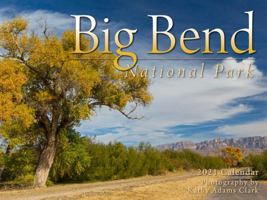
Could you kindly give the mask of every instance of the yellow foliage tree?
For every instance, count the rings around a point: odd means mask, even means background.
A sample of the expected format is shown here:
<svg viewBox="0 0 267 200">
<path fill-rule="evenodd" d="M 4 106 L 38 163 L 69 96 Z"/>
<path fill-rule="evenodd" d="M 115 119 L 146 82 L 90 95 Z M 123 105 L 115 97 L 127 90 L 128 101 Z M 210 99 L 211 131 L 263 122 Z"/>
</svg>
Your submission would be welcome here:
<svg viewBox="0 0 267 200">
<path fill-rule="evenodd" d="M 5 152 L 0 156 L 8 157 L 15 146 L 24 142 L 26 138 L 23 131 L 30 126 L 33 121 L 33 113 L 30 107 L 27 106 L 23 101 L 24 96 L 22 91 L 23 87 L 27 80 L 26 74 L 25 76 L 22 66 L 17 62 L 12 60 L 6 59 L 2 59 L 0 62 L 0 134 L 6 145 Z M 0 167 L 0 179 L 5 166 L 3 162 Z"/>
<path fill-rule="evenodd" d="M 36 134 L 45 140 L 36 170 L 34 185 L 39 187 L 45 185 L 49 172 L 54 160 L 60 137 L 62 131 L 78 124 L 82 120 L 87 119 L 95 113 L 97 107 L 105 106 L 118 111 L 128 118 L 134 118 L 130 116 L 138 105 L 144 106 L 150 103 L 152 98 L 148 91 L 149 80 L 138 75 L 134 77 L 115 70 L 113 66 L 114 55 L 95 52 L 91 54 L 82 55 L 72 54 L 75 46 L 75 34 L 71 31 L 66 31 L 60 39 L 55 35 L 47 35 L 44 30 L 44 36 L 39 36 L 27 33 L 27 21 L 17 18 L 4 23 L 0 27 L 0 46 L 2 54 L 1 56 L 5 58 L 5 62 L 9 62 L 14 64 L 9 65 L 10 70 L 17 68 L 22 68 L 25 76 L 22 96 L 21 101 L 33 110 L 35 123 L 40 129 Z M 81 45 L 84 50 L 88 47 L 88 41 L 84 38 Z M 134 105 L 133 109 L 127 112 L 126 105 Z M 6 116 L 5 112 L 3 112 L 2 116 Z M 1 112 L 5 109 L 1 107 Z"/>
<path fill-rule="evenodd" d="M 228 166 L 233 167 L 237 166 L 239 162 L 241 162 L 243 158 L 243 156 L 242 152 L 240 148 L 236 148 L 231 146 L 224 148 L 222 150 L 223 157 L 225 162 Z"/>
</svg>

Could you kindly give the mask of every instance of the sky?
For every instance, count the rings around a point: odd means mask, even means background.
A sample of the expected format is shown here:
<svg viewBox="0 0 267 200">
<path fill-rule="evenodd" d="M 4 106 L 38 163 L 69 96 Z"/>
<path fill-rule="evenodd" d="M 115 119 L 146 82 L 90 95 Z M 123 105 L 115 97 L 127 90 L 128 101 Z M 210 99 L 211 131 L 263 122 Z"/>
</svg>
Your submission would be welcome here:
<svg viewBox="0 0 267 200">
<path fill-rule="evenodd" d="M 178 66 L 182 66 L 188 70 L 195 67 L 200 67 L 203 60 L 206 65 L 205 78 L 199 79 L 156 78 L 151 80 L 150 91 L 154 98 L 152 104 L 144 108 L 138 108 L 135 116 L 143 116 L 143 120 L 129 120 L 117 112 L 103 108 L 97 111 L 95 115 L 87 121 L 83 121 L 77 129 L 84 135 L 95 137 L 97 141 L 105 143 L 119 141 L 127 145 L 135 145 L 141 142 L 148 142 L 154 145 L 170 143 L 186 140 L 199 141 L 217 138 L 235 138 L 251 136 L 267 136 L 267 86 L 266 82 L 267 70 L 266 62 L 267 46 L 267 36 L 266 32 L 267 22 L 267 3 L 262 0 L 247 1 L 249 0 L 216 1 L 208 0 L 204 1 L 190 0 L 171 1 L 147 0 L 125 1 L 121 0 L 111 1 L 70 0 L 66 1 L 61 0 L 55 1 L 48 0 L 44 1 L 32 0 L 0 0 L 0 23 L 17 15 L 24 17 L 30 21 L 30 29 L 37 31 L 42 29 L 42 20 L 46 20 L 49 31 L 54 32 L 59 35 L 65 30 L 75 28 L 74 19 L 69 15 L 90 15 L 96 18 L 98 24 L 96 32 L 100 33 L 102 29 L 109 28 L 111 32 L 111 38 L 114 37 L 115 32 L 122 28 L 138 29 L 132 49 L 137 52 L 139 58 L 164 58 L 164 61 L 152 60 L 139 60 L 138 65 L 150 68 L 154 65 L 166 69 Z M 152 22 L 148 15 L 168 15 L 174 20 L 174 26 L 172 32 L 178 40 L 180 35 L 185 29 L 192 28 L 198 30 L 202 39 L 191 44 L 191 48 L 199 47 L 203 49 L 204 41 L 201 31 L 205 29 L 221 28 L 225 32 L 227 49 L 230 53 L 226 55 L 211 54 L 213 55 L 204 55 L 200 53 L 190 56 L 186 55 L 179 49 L 179 45 L 168 55 L 151 56 L 147 54 L 151 47 Z M 248 26 L 248 18 L 245 11 L 254 11 L 254 48 L 257 52 L 252 55 L 237 55 L 231 50 L 229 41 L 232 34 L 237 30 Z M 214 79 L 214 68 L 217 63 L 224 64 L 225 69 L 236 68 L 245 69 L 250 63 L 256 75 L 253 79 L 240 78 L 228 79 L 224 77 Z M 247 48 L 247 35 L 242 34 L 237 37 L 239 48 Z M 211 39 L 211 48 L 216 50 L 219 46 L 218 36 Z M 160 47 L 164 48 L 168 45 L 168 41 L 161 38 Z M 167 60 L 171 58 L 185 58 L 192 58 L 192 60 Z M 166 23 L 162 22 L 158 24 L 160 29 L 166 28 Z M 108 16 L 110 23 L 105 25 L 102 20 Z M 207 58 L 216 58 L 221 60 L 205 60 Z M 113 42 L 112 50 L 116 49 Z"/>
</svg>

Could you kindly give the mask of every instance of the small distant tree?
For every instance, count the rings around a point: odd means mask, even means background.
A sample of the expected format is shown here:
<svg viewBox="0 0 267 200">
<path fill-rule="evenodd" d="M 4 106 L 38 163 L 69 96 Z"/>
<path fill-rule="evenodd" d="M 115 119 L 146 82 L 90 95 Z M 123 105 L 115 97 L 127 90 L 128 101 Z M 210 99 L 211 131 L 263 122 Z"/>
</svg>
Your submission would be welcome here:
<svg viewBox="0 0 267 200">
<path fill-rule="evenodd" d="M 230 167 L 234 167 L 238 165 L 242 160 L 243 159 L 243 155 L 241 149 L 239 148 L 234 148 L 236 147 L 228 146 L 230 147 L 223 148 L 222 151 L 222 155 L 225 163 Z"/>
</svg>

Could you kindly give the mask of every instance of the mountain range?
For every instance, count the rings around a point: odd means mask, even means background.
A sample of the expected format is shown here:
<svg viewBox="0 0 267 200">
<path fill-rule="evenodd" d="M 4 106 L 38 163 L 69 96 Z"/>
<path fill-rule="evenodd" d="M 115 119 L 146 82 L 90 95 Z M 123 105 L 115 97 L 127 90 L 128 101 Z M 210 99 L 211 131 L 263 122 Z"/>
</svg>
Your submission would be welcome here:
<svg viewBox="0 0 267 200">
<path fill-rule="evenodd" d="M 204 141 L 195 143 L 191 141 L 180 141 L 175 143 L 159 145 L 158 144 L 157 149 L 162 150 L 170 149 L 175 150 L 180 150 L 189 149 L 197 152 L 204 155 L 216 155 L 220 153 L 222 148 L 229 146 L 238 147 L 242 150 L 244 154 L 255 153 L 259 153 L 266 149 L 267 149 L 267 136 L 254 136 L 252 137 L 246 137 L 234 139 L 235 138 L 221 139 L 206 140 Z"/>
</svg>

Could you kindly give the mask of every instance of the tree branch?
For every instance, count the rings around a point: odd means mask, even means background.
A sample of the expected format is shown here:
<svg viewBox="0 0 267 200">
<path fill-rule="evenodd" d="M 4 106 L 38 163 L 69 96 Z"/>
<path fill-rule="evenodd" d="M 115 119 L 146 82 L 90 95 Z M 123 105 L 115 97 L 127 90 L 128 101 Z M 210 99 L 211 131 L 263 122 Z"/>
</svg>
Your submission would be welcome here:
<svg viewBox="0 0 267 200">
<path fill-rule="evenodd" d="M 97 106 L 102 107 L 100 106 L 105 106 L 111 109 L 118 111 L 124 116 L 129 119 L 135 120 L 137 119 L 139 120 L 145 117 L 141 116 L 143 117 L 134 117 L 130 116 L 136 109 L 138 105 L 137 104 L 136 102 L 135 105 L 128 113 L 127 113 L 121 109 L 119 109 L 113 108 L 108 105 L 98 101 L 94 102 L 88 105 L 91 107 Z"/>
<path fill-rule="evenodd" d="M 131 117 L 129 113 L 131 113 L 131 111 L 128 113 L 123 112 L 125 111 L 114 109 L 118 111 L 127 118 L 130 119 L 134 120 L 138 119 L 139 120 L 145 117 L 141 116 L 143 117 Z"/>
<path fill-rule="evenodd" d="M 47 21 L 45 19 L 44 24 L 44 28 L 43 33 L 46 39 L 50 38 L 49 37 L 47 33 L 48 29 L 47 25 Z"/>
</svg>

